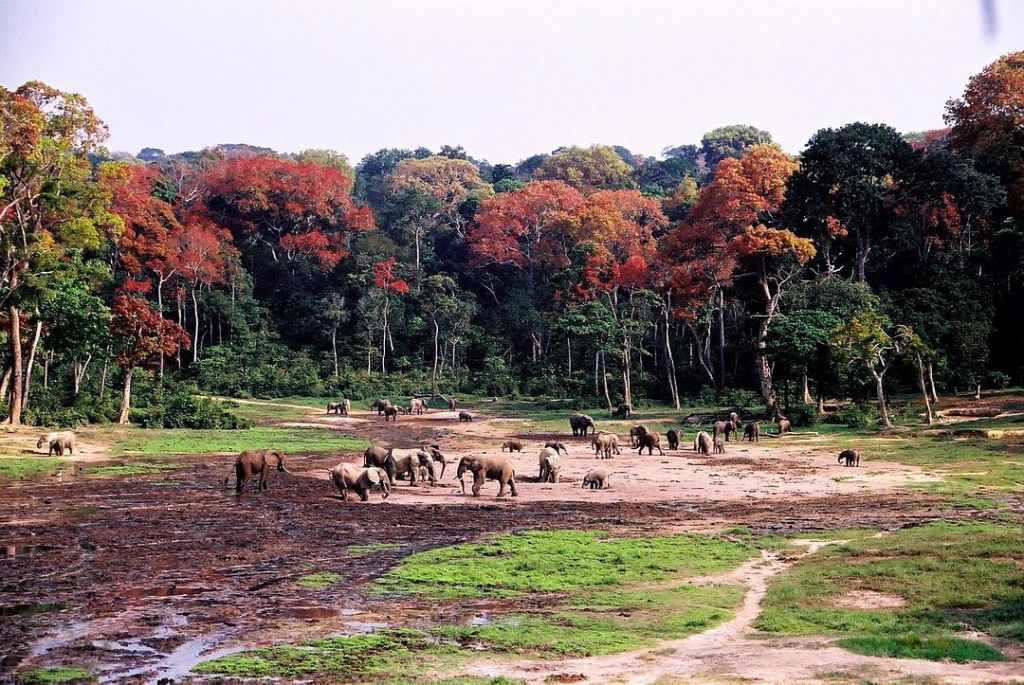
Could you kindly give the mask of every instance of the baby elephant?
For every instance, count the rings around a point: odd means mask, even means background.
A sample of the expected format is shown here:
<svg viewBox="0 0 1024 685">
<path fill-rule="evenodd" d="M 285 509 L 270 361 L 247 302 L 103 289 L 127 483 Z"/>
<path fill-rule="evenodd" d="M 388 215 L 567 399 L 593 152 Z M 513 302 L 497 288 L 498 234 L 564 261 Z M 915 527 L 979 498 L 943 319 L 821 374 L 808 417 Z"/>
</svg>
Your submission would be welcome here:
<svg viewBox="0 0 1024 685">
<path fill-rule="evenodd" d="M 544 447 L 539 454 L 539 482 L 545 482 L 557 483 L 560 471 L 560 460 L 558 452 L 552 448 Z"/>
<path fill-rule="evenodd" d="M 679 446 L 680 440 L 680 432 L 674 429 L 671 429 L 666 432 L 666 436 L 669 448 L 672 450 L 677 450 Z"/>
<path fill-rule="evenodd" d="M 41 435 L 37 441 L 36 447 L 41 448 L 45 445 L 48 445 L 48 456 L 56 455 L 63 456 L 65 449 L 69 454 L 73 454 L 76 446 L 76 436 L 74 432 L 68 431 L 62 431 Z"/>
<path fill-rule="evenodd" d="M 290 473 L 283 464 L 284 454 L 278 450 L 264 449 L 262 450 L 248 450 L 240 453 L 235 461 L 236 492 L 241 492 L 248 481 L 258 475 L 259 479 L 258 490 L 263 491 L 268 490 L 268 482 L 270 470 L 275 469 L 281 472 Z M 225 478 L 225 485 L 229 479 Z"/>
<path fill-rule="evenodd" d="M 849 467 L 853 466 L 854 467 L 859 466 L 860 456 L 859 450 L 853 449 L 847 449 L 839 453 L 838 459 L 838 463 L 844 463 L 844 466 Z"/>
<path fill-rule="evenodd" d="M 648 450 L 649 455 L 653 455 L 653 449 L 655 448 L 659 449 L 659 454 L 664 455 L 664 453 L 660 445 L 660 434 L 656 433 L 646 433 L 637 437 L 639 446 L 638 455 L 642 453 L 645 446 Z"/>
<path fill-rule="evenodd" d="M 514 451 L 517 452 L 521 452 L 523 447 L 522 441 L 515 439 L 510 439 L 502 443 L 502 448 L 503 453 L 507 449 L 510 453 Z"/>
<path fill-rule="evenodd" d="M 759 424 L 756 422 L 751 422 L 746 425 L 744 431 L 744 436 L 748 441 L 759 442 L 760 428 Z"/>
<path fill-rule="evenodd" d="M 487 457 L 471 455 L 462 458 L 458 466 L 456 476 L 462 484 L 463 493 L 465 493 L 465 482 L 462 478 L 467 470 L 473 474 L 472 493 L 474 497 L 479 496 L 480 489 L 486 479 L 491 479 L 499 482 L 499 491 L 497 497 L 503 497 L 507 486 L 514 498 L 518 495 L 515 483 L 515 473 L 511 463 L 506 457 Z"/>
<path fill-rule="evenodd" d="M 460 422 L 472 422 L 473 416 L 468 412 L 464 411 L 460 411 L 458 416 Z"/>
<path fill-rule="evenodd" d="M 604 469 L 596 469 L 588 472 L 584 477 L 582 483 L 582 488 L 599 489 L 603 489 L 609 486 L 609 474 Z"/>
<path fill-rule="evenodd" d="M 563 443 L 555 441 L 550 441 L 545 443 L 544 447 L 549 447 L 563 453 L 568 457 L 568 452 L 567 448 Z"/>
<path fill-rule="evenodd" d="M 385 423 L 389 420 L 394 421 L 396 420 L 399 408 L 394 405 L 389 405 L 383 408 L 383 412 Z"/>
<path fill-rule="evenodd" d="M 778 429 L 778 435 L 782 435 L 791 431 L 791 423 L 788 419 L 780 418 L 777 423 Z"/>
<path fill-rule="evenodd" d="M 348 490 L 352 490 L 359 496 L 361 501 L 368 501 L 370 491 L 377 485 L 382 491 L 382 499 L 386 499 L 390 493 L 390 489 L 388 485 L 388 475 L 383 469 L 376 467 L 362 468 L 352 463 L 342 463 L 328 470 L 330 478 L 342 494 L 342 499 L 348 501 Z"/>
<path fill-rule="evenodd" d="M 723 436 L 719 435 L 714 438 L 714 454 L 725 454 L 725 442 L 722 437 Z"/>
</svg>

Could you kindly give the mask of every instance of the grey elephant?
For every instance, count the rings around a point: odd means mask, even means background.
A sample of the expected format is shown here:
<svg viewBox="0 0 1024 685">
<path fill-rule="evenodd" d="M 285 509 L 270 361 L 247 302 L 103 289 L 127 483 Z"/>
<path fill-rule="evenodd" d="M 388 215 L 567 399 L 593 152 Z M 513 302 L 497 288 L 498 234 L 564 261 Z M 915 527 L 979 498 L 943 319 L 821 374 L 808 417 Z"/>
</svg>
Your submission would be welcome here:
<svg viewBox="0 0 1024 685">
<path fill-rule="evenodd" d="M 284 455 L 281 451 L 270 449 L 250 450 L 241 452 L 236 459 L 234 468 L 236 480 L 235 490 L 240 493 L 248 481 L 259 475 L 258 490 L 263 491 L 268 490 L 268 481 L 271 470 L 275 469 L 280 472 L 291 473 L 284 465 Z M 227 483 L 229 477 L 224 480 Z"/>
<path fill-rule="evenodd" d="M 421 450 L 427 452 L 435 463 L 440 465 L 440 472 L 438 479 L 443 478 L 447 462 L 444 454 L 441 450 L 439 446 L 435 444 L 421 446 Z"/>
<path fill-rule="evenodd" d="M 521 452 L 523 448 L 523 444 L 521 440 L 515 439 L 508 439 L 502 443 L 501 448 L 503 452 L 507 450 L 509 452 Z"/>
<path fill-rule="evenodd" d="M 473 422 L 473 416 L 469 412 L 463 411 L 459 411 L 458 417 L 460 422 Z"/>
<path fill-rule="evenodd" d="M 603 469 L 595 469 L 588 472 L 584 477 L 582 483 L 582 488 L 601 489 L 608 487 L 609 483 L 609 475 L 607 471 Z"/>
<path fill-rule="evenodd" d="M 666 433 L 667 442 L 670 450 L 677 450 L 679 446 L 681 436 L 679 431 L 673 429 L 669 429 Z"/>
<path fill-rule="evenodd" d="M 381 398 L 371 404 L 370 409 L 378 411 L 378 416 L 382 415 L 385 408 L 391 406 L 392 404 L 389 399 L 385 398 Z"/>
<path fill-rule="evenodd" d="M 427 410 L 426 400 L 422 398 L 411 398 L 409 408 L 410 412 L 418 415 L 426 412 Z"/>
<path fill-rule="evenodd" d="M 479 496 L 480 489 L 486 479 L 499 481 L 499 491 L 496 497 L 504 496 L 507 486 L 513 497 L 518 495 L 515 483 L 515 473 L 511 461 L 505 457 L 468 455 L 462 458 L 458 465 L 456 476 L 462 483 L 463 494 L 465 491 L 465 482 L 462 478 L 467 471 L 473 473 L 473 480 L 472 493 L 474 497 Z"/>
<path fill-rule="evenodd" d="M 620 403 L 612 413 L 613 418 L 618 419 L 624 419 L 629 418 L 632 412 L 632 408 L 630 404 L 626 403 Z"/>
<path fill-rule="evenodd" d="M 729 440 L 731 434 L 736 428 L 734 424 L 730 421 L 716 421 L 713 426 L 713 434 L 716 438 L 720 435 L 724 435 L 726 440 Z"/>
<path fill-rule="evenodd" d="M 751 422 L 746 425 L 744 431 L 744 436 L 748 441 L 759 442 L 760 428 L 759 424 L 756 422 Z"/>
<path fill-rule="evenodd" d="M 396 405 L 389 405 L 383 408 L 383 412 L 385 423 L 389 420 L 396 421 L 399 409 Z"/>
<path fill-rule="evenodd" d="M 613 458 L 613 454 L 621 454 L 618 444 L 618 435 L 603 432 L 596 435 L 592 440 L 592 445 L 594 448 L 596 457 L 608 459 Z"/>
<path fill-rule="evenodd" d="M 713 450 L 714 454 L 725 454 L 725 442 L 723 436 L 719 435 L 714 437 L 713 442 Z"/>
<path fill-rule="evenodd" d="M 580 413 L 573 413 L 569 419 L 570 425 L 574 437 L 584 437 L 588 434 L 588 430 L 595 434 L 597 433 L 596 426 L 593 419 L 588 415 Z"/>
<path fill-rule="evenodd" d="M 436 483 L 433 455 L 428 451 L 418 448 L 404 449 L 392 448 L 385 459 L 385 464 L 384 468 L 388 476 L 389 483 L 393 488 L 397 477 L 406 473 L 410 474 L 410 485 L 415 486 L 419 484 L 419 477 L 420 467 L 426 467 L 430 484 Z"/>
<path fill-rule="evenodd" d="M 567 447 L 563 443 L 556 441 L 547 441 L 544 446 L 552 448 L 568 456 L 568 452 Z"/>
<path fill-rule="evenodd" d="M 390 451 L 390 448 L 374 445 L 372 445 L 364 451 L 364 467 L 377 467 L 384 468 L 387 456 Z"/>
<path fill-rule="evenodd" d="M 561 468 L 559 455 L 557 451 L 551 448 L 545 447 L 540 450 L 538 457 L 539 471 L 538 482 L 546 482 L 557 483 Z"/>
<path fill-rule="evenodd" d="M 660 434 L 656 433 L 647 433 L 638 437 L 638 454 L 642 454 L 644 449 L 647 448 L 649 455 L 653 455 L 653 449 L 657 448 L 660 454 L 664 456 L 664 452 L 660 444 Z"/>
<path fill-rule="evenodd" d="M 630 447 L 637 447 L 641 436 L 646 435 L 648 431 L 645 426 L 639 425 L 631 428 L 629 432 L 630 438 Z"/>
<path fill-rule="evenodd" d="M 712 438 L 706 431 L 701 431 L 694 437 L 693 449 L 694 451 L 708 456 L 711 452 L 712 446 Z"/>
<path fill-rule="evenodd" d="M 328 470 L 329 477 L 342 494 L 342 499 L 348 501 L 348 490 L 353 490 L 359 497 L 361 501 L 367 501 L 371 490 L 376 486 L 382 490 L 382 499 L 386 499 L 390 494 L 388 475 L 383 469 L 377 467 L 361 468 L 354 464 L 348 463 L 342 463 Z"/>
<path fill-rule="evenodd" d="M 859 467 L 860 455 L 859 450 L 853 449 L 846 449 L 839 453 L 838 458 L 838 463 L 844 463 L 844 466 L 849 467 Z"/>
<path fill-rule="evenodd" d="M 41 435 L 37 440 L 36 447 L 41 449 L 45 444 L 48 448 L 48 456 L 63 456 L 65 451 L 73 455 L 77 442 L 77 438 L 74 432 L 70 431 L 59 431 Z"/>
<path fill-rule="evenodd" d="M 777 421 L 778 435 L 782 435 L 791 431 L 791 422 L 787 419 L 781 416 Z"/>
</svg>

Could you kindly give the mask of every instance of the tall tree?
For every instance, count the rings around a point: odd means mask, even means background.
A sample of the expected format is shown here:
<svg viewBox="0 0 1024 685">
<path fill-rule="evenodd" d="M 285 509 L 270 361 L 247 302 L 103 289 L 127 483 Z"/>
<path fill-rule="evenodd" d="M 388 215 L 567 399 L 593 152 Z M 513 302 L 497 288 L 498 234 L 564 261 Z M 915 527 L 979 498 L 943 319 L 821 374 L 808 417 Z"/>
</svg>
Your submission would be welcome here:
<svg viewBox="0 0 1024 685">
<path fill-rule="evenodd" d="M 601 189 L 621 189 L 633 187 L 632 169 L 611 146 L 594 145 L 587 148 L 573 146 L 557 150 L 543 160 L 533 173 L 534 178 L 541 180 L 559 180 L 586 192 Z"/>
<path fill-rule="evenodd" d="M 703 165 L 712 170 L 723 160 L 730 157 L 735 158 L 742 157 L 747 148 L 757 145 L 773 142 L 770 133 L 749 125 L 737 124 L 717 128 L 707 133 L 702 137 L 700 151 L 703 156 Z"/>
</svg>

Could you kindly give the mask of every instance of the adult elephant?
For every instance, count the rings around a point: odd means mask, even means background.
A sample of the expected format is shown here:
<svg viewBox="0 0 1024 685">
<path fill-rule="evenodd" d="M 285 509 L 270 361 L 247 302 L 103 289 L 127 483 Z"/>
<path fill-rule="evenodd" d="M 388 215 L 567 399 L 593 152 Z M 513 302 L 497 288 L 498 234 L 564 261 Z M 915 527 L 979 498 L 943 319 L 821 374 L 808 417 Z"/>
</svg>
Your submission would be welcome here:
<svg viewBox="0 0 1024 685">
<path fill-rule="evenodd" d="M 348 463 L 341 463 L 332 469 L 328 469 L 329 477 L 342 494 L 342 499 L 348 501 L 348 490 L 353 490 L 359 497 L 361 501 L 368 501 L 369 493 L 375 486 L 380 488 L 382 492 L 382 499 L 386 499 L 390 494 L 387 474 L 383 469 L 375 467 L 361 468 L 354 464 Z"/>
<path fill-rule="evenodd" d="M 419 472 L 421 466 L 426 468 L 430 483 L 434 484 L 436 480 L 433 457 L 431 453 L 420 448 L 404 449 L 392 448 L 387 455 L 384 468 L 387 473 L 390 485 L 394 486 L 396 477 L 408 473 L 410 474 L 410 485 L 415 486 L 419 484 Z"/>
<path fill-rule="evenodd" d="M 499 481 L 499 491 L 497 497 L 504 496 L 507 486 L 513 497 L 518 495 L 515 483 L 515 473 L 511 461 L 504 457 L 468 455 L 462 458 L 459 463 L 456 476 L 462 484 L 463 493 L 465 493 L 465 483 L 463 477 L 467 470 L 473 474 L 473 480 L 472 493 L 474 497 L 479 496 L 480 489 L 486 479 Z"/>
<path fill-rule="evenodd" d="M 410 400 L 409 408 L 411 413 L 419 415 L 425 413 L 427 410 L 426 400 L 422 398 L 417 398 L 415 397 Z"/>
<path fill-rule="evenodd" d="M 618 435 L 611 433 L 606 433 L 602 432 L 593 437 L 592 444 L 595 450 L 595 455 L 598 459 L 603 458 L 608 459 L 613 458 L 613 454 L 621 454 L 618 444 Z"/>
<path fill-rule="evenodd" d="M 237 457 L 235 462 L 236 492 L 241 492 L 248 481 L 255 477 L 259 476 L 258 490 L 263 491 L 268 490 L 268 481 L 270 472 L 275 469 L 280 472 L 290 473 L 284 465 L 284 455 L 281 451 L 269 449 L 249 450 L 241 452 Z"/>
<path fill-rule="evenodd" d="M 370 409 L 378 411 L 378 416 L 384 413 L 385 409 L 392 406 L 392 404 L 389 399 L 385 398 L 381 398 L 371 404 Z"/>
<path fill-rule="evenodd" d="M 588 434 L 588 430 L 597 435 L 596 426 L 594 420 L 588 415 L 580 413 L 575 413 L 570 416 L 569 421 L 574 437 L 584 437 Z"/>
</svg>

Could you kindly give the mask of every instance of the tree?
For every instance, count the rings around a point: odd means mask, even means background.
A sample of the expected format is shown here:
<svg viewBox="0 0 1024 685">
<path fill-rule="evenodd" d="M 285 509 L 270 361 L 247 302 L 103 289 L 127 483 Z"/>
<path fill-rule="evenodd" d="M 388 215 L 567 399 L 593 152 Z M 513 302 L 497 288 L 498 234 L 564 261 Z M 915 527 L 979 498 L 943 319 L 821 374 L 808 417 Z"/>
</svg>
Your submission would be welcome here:
<svg viewBox="0 0 1024 685">
<path fill-rule="evenodd" d="M 717 128 L 705 134 L 702 139 L 700 150 L 703 155 L 703 164 L 712 170 L 723 160 L 730 157 L 735 158 L 742 157 L 746 149 L 755 145 L 773 143 L 770 133 L 748 125 L 737 124 Z M 673 151 L 685 151 L 685 145 Z"/>
<path fill-rule="evenodd" d="M 896 222 L 891 192 L 906 176 L 913 159 L 913 151 L 896 130 L 888 125 L 855 123 L 836 129 L 823 129 L 812 137 L 801 157 L 800 168 L 789 181 L 782 220 L 800 235 L 814 239 L 829 271 L 839 266 L 848 266 L 861 282 L 866 282 L 868 260 L 877 247 L 891 237 Z"/>
<path fill-rule="evenodd" d="M 859 314 L 835 329 L 832 336 L 832 344 L 845 353 L 851 364 L 864 364 L 874 381 L 880 416 L 884 428 L 891 428 L 892 424 L 888 414 L 884 388 L 884 377 L 894 361 L 915 338 L 912 330 L 907 326 L 897 326 L 893 328 L 890 322 L 875 310 L 868 310 Z"/>
<path fill-rule="evenodd" d="M 320 166 L 332 168 L 342 173 L 354 183 L 356 178 L 356 172 L 345 155 L 336 151 L 327 149 L 306 149 L 294 155 L 295 160 L 301 163 L 314 164 Z"/>
<path fill-rule="evenodd" d="M 20 426 L 25 382 L 22 364 L 21 309 L 33 304 L 23 291 L 22 284 L 35 280 L 35 274 L 48 271 L 48 266 L 69 248 L 98 247 L 103 233 L 116 230 L 117 219 L 107 212 L 110 197 L 93 181 L 88 155 L 99 148 L 106 135 L 106 129 L 82 96 L 62 92 L 37 81 L 31 81 L 12 92 L 0 87 L 0 218 L 0 293 L 8 307 L 12 373 L 8 423 L 13 426 Z"/>
<path fill-rule="evenodd" d="M 961 150 L 976 158 L 982 171 L 997 174 L 1009 191 L 1010 210 L 1018 220 L 1024 219 L 1024 51 L 1004 55 L 971 78 L 962 97 L 947 102 L 945 120 L 951 126 L 950 139 L 955 149 Z"/>
<path fill-rule="evenodd" d="M 137 297 L 124 293 L 114 296 L 110 326 L 114 342 L 115 359 L 122 371 L 124 384 L 118 419 L 119 424 L 127 424 L 129 419 L 133 378 L 136 368 L 161 357 L 175 354 L 182 347 L 188 347 L 190 342 L 187 332 L 176 324 L 163 318 L 150 304 Z"/>
<path fill-rule="evenodd" d="M 390 293 L 401 295 L 409 293 L 409 286 L 407 282 L 397 277 L 397 260 L 392 257 L 376 264 L 372 267 L 373 285 L 383 293 L 382 323 L 381 373 L 386 373 L 386 355 L 389 344 L 390 346 L 389 314 L 391 302 Z"/>
<path fill-rule="evenodd" d="M 441 323 L 444 318 L 457 312 L 459 303 L 456 283 L 450 276 L 435 274 L 424 279 L 420 295 L 420 303 L 433 329 L 433 362 L 431 378 L 431 393 L 437 393 L 437 379 L 441 357 L 440 352 L 440 345 Z"/>
<path fill-rule="evenodd" d="M 631 188 L 634 184 L 631 177 L 632 169 L 610 146 L 594 145 L 587 148 L 583 148 L 575 146 L 559 149 L 543 160 L 533 173 L 534 178 L 538 180 L 559 180 L 585 192 L 601 189 L 618 189 Z"/>
</svg>

